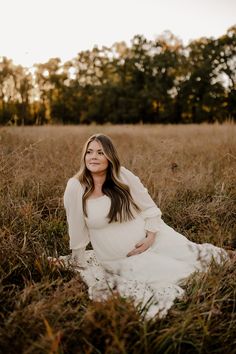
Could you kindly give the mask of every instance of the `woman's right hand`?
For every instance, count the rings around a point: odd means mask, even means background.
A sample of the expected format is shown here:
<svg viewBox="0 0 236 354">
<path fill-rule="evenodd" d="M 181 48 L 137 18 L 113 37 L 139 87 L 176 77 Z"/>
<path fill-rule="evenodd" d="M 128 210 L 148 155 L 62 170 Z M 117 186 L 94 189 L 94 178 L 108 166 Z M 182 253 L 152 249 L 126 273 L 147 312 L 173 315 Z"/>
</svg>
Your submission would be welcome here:
<svg viewBox="0 0 236 354">
<path fill-rule="evenodd" d="M 135 245 L 135 249 L 134 249 L 127 254 L 127 258 L 128 257 L 140 254 L 144 252 L 150 248 L 153 244 L 155 240 L 156 235 L 157 234 L 149 231 L 147 231 L 147 233 L 146 237 L 139 242 Z"/>
</svg>

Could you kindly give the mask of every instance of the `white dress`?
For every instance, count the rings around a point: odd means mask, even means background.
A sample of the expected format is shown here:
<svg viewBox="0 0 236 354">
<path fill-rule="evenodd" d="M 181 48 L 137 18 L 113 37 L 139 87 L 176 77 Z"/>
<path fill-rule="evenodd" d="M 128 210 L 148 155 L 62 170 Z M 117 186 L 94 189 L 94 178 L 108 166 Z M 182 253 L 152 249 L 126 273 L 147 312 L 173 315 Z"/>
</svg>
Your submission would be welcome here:
<svg viewBox="0 0 236 354">
<path fill-rule="evenodd" d="M 88 286 L 90 297 L 94 299 L 104 299 L 114 290 L 118 291 L 122 296 L 133 297 L 136 303 L 140 303 L 144 306 L 149 303 L 146 309 L 147 316 L 151 317 L 158 313 L 160 317 L 164 316 L 172 305 L 175 299 L 182 296 L 184 292 L 180 285 L 195 271 L 205 271 L 213 258 L 218 264 L 227 259 L 227 252 L 211 244 L 196 244 L 174 230 L 161 220 L 161 213 L 138 178 L 122 166 L 121 179 L 129 185 L 133 198 L 141 208 L 142 212 L 136 215 L 133 220 L 121 223 L 117 222 L 109 223 L 107 216 L 110 209 L 111 201 L 109 197 L 105 195 L 99 198 L 87 200 L 87 217 L 80 216 L 80 225 L 83 219 L 82 231 L 86 230 L 86 236 L 92 245 L 94 251 L 84 251 L 85 245 L 78 247 L 84 266 L 86 263 L 86 269 L 79 271 Z M 154 244 L 146 251 L 138 255 L 127 257 L 127 255 L 146 234 L 146 230 L 157 232 Z M 72 225 L 70 208 L 72 204 L 81 213 L 81 206 L 76 205 L 71 202 L 72 193 L 68 193 L 68 186 L 64 198 L 69 227 L 70 231 L 77 225 Z M 78 186 L 78 181 L 72 178 L 70 184 Z M 77 240 L 71 243 L 78 244 Z M 74 199 L 76 189 L 74 189 Z"/>
</svg>

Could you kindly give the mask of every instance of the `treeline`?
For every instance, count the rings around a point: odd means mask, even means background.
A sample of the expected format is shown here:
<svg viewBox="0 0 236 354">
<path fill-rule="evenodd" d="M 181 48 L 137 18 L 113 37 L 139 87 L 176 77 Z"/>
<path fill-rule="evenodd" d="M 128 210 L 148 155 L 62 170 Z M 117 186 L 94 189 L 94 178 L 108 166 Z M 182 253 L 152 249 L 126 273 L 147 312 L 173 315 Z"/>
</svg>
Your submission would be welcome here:
<svg viewBox="0 0 236 354">
<path fill-rule="evenodd" d="M 99 48 L 95 47 L 90 51 L 83 51 L 70 61 L 61 64 L 60 58 L 52 58 L 46 63 L 34 65 L 34 70 L 15 65 L 11 60 L 5 57 L 0 57 L 0 124 L 30 125 L 52 123 L 89 124 L 95 122 L 99 124 L 108 123 L 181 123 L 222 122 L 228 119 L 236 120 L 236 25 L 228 30 L 226 34 L 216 39 L 210 38 L 202 38 L 193 41 L 187 46 L 183 46 L 182 42 L 169 32 L 166 32 L 152 41 L 139 34 L 131 40 L 131 46 L 127 46 L 125 42 L 116 43 L 110 48 L 105 47 Z"/>
</svg>

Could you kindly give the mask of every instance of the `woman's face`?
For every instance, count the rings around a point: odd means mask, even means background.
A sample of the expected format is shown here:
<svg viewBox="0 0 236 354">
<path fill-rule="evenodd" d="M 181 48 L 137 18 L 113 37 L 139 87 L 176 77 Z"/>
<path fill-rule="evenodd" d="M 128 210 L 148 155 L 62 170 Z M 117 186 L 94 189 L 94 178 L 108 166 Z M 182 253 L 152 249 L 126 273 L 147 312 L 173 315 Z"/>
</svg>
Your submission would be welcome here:
<svg viewBox="0 0 236 354">
<path fill-rule="evenodd" d="M 106 171 L 109 163 L 107 158 L 105 157 L 102 146 L 100 143 L 94 140 L 95 141 L 90 142 L 87 148 L 87 150 L 85 156 L 85 164 L 87 169 L 93 174 L 100 173 Z"/>
</svg>

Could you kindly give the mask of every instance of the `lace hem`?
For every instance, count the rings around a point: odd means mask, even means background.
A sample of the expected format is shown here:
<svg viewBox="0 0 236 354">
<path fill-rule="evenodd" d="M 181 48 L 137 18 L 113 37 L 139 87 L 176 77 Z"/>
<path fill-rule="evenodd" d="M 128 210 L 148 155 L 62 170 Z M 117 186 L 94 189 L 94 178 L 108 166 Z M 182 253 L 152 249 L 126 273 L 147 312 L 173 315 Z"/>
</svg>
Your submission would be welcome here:
<svg viewBox="0 0 236 354">
<path fill-rule="evenodd" d="M 85 261 L 86 267 L 82 269 L 81 267 L 76 267 L 71 256 L 60 256 L 59 260 L 64 262 L 65 266 L 73 265 L 80 274 L 83 280 L 88 287 L 88 293 L 91 300 L 102 301 L 107 299 L 115 293 L 119 293 L 120 296 L 133 299 L 135 305 L 141 307 L 141 311 L 145 314 L 146 319 L 152 318 L 157 315 L 161 318 L 166 316 L 169 310 L 173 305 L 175 300 L 181 298 L 184 294 L 184 290 L 176 284 L 162 283 L 147 284 L 147 283 L 135 280 L 130 280 L 115 274 L 106 271 L 98 262 L 93 251 L 85 251 Z"/>
</svg>

